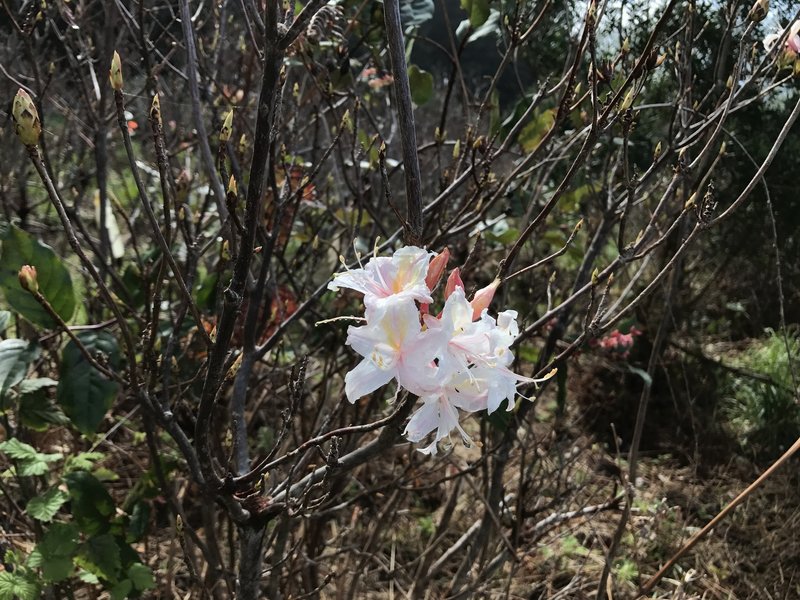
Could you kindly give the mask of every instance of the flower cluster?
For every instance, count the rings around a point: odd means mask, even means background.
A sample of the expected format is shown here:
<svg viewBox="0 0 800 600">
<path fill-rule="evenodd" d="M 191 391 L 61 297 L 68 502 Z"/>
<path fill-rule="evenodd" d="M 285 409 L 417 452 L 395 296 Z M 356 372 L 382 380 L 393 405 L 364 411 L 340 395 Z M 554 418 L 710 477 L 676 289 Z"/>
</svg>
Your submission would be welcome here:
<svg viewBox="0 0 800 600">
<path fill-rule="evenodd" d="M 615 329 L 606 336 L 598 340 L 594 339 L 590 340 L 589 345 L 593 347 L 598 347 L 607 352 L 622 359 L 629 359 L 630 350 L 633 346 L 635 337 L 639 336 L 643 332 L 632 326 L 626 335 Z"/>
<path fill-rule="evenodd" d="M 488 314 L 488 307 L 498 286 L 499 280 L 476 292 L 471 301 L 467 299 L 458 268 L 452 271 L 446 282 L 444 307 L 438 317 L 431 314 L 432 294 L 446 269 L 450 253 L 446 250 L 437 255 L 416 247 L 403 247 L 391 257 L 373 257 L 364 267 L 338 273 L 328 287 L 334 291 L 346 287 L 364 294 L 365 313 L 363 326 L 349 326 L 347 343 L 364 358 L 345 378 L 345 393 L 351 403 L 392 381 L 420 398 L 423 404 L 412 416 L 405 430 L 406 437 L 412 442 L 419 442 L 435 430 L 434 440 L 420 452 L 436 455 L 438 443 L 456 429 L 467 446 L 472 442 L 459 423 L 459 412 L 496 411 L 506 399 L 508 411 L 513 409 L 517 383 L 542 381 L 521 376 L 508 369 L 514 360 L 510 347 L 519 333 L 516 310 L 503 311 L 495 318 Z"/>
</svg>

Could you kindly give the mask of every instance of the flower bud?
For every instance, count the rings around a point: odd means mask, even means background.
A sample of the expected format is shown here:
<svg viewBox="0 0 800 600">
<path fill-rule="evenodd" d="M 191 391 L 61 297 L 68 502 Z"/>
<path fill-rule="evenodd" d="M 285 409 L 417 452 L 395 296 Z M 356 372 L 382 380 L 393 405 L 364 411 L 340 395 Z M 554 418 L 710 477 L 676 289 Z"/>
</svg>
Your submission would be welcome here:
<svg viewBox="0 0 800 600">
<path fill-rule="evenodd" d="M 109 73 L 109 80 L 112 88 L 116 91 L 122 91 L 123 85 L 123 79 L 121 67 L 121 60 L 117 51 L 114 51 L 111 63 L 111 67 Z"/>
<path fill-rule="evenodd" d="M 425 282 L 429 290 L 433 290 L 438 284 L 446 268 L 450 256 L 449 249 L 445 248 L 444 250 L 431 260 L 428 269 Z"/>
<path fill-rule="evenodd" d="M 501 282 L 499 279 L 496 279 L 487 286 L 477 291 L 470 303 L 473 310 L 473 321 L 479 319 L 484 309 L 488 308 Z"/>
<path fill-rule="evenodd" d="M 20 286 L 25 290 L 33 294 L 37 294 L 39 290 L 36 267 L 28 265 L 23 265 L 20 269 L 18 275 Z"/>
<path fill-rule="evenodd" d="M 153 98 L 149 115 L 151 120 L 156 123 L 160 126 L 163 126 L 163 124 L 160 106 L 160 100 L 157 92 L 153 97 Z"/>
<path fill-rule="evenodd" d="M 750 10 L 748 14 L 748 18 L 752 21 L 756 23 L 762 21 L 767 15 L 769 11 L 769 0 L 756 0 Z"/>
<path fill-rule="evenodd" d="M 445 300 L 455 291 L 456 287 L 460 287 L 464 290 L 464 285 L 462 280 L 460 276 L 460 268 L 455 268 L 451 273 L 448 278 L 446 283 L 445 292 Z"/>
<path fill-rule="evenodd" d="M 35 146 L 38 142 L 42 131 L 41 124 L 36 106 L 29 94 L 20 88 L 14 99 L 12 107 L 12 116 L 14 121 L 16 133 L 24 145 L 29 146 Z"/>
<path fill-rule="evenodd" d="M 232 108 L 227 114 L 225 118 L 219 135 L 219 139 L 220 143 L 225 143 L 229 141 L 232 134 L 233 112 Z"/>
</svg>

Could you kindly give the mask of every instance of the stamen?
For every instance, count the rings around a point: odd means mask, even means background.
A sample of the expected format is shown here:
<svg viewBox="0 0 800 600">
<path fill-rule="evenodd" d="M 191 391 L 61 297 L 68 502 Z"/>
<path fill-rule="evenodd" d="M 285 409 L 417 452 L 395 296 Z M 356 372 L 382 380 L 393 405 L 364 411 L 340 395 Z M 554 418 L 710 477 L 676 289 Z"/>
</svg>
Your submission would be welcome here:
<svg viewBox="0 0 800 600">
<path fill-rule="evenodd" d="M 366 322 L 368 320 L 364 317 L 350 316 L 341 316 L 332 318 L 329 319 L 321 320 L 315 323 L 315 327 L 320 325 L 339 321 L 344 320 L 350 320 L 362 322 Z"/>
</svg>

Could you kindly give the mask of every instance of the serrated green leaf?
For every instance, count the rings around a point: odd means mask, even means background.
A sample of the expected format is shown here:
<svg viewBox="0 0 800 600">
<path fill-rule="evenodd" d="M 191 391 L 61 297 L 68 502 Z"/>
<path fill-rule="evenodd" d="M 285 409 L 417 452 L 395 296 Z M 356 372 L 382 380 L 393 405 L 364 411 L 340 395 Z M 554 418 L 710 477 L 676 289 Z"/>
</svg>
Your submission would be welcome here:
<svg viewBox="0 0 800 600">
<path fill-rule="evenodd" d="M 490 13 L 489 0 L 461 0 L 460 5 L 467 13 L 470 24 L 473 28 L 477 28 L 484 24 L 488 18 Z"/>
<path fill-rule="evenodd" d="M 81 545 L 76 561 L 80 566 L 101 578 L 111 582 L 117 582 L 121 568 L 120 551 L 116 541 L 111 534 L 106 533 L 91 537 Z"/>
<path fill-rule="evenodd" d="M 0 407 L 8 391 L 23 380 L 31 363 L 37 359 L 40 353 L 40 347 L 34 343 L 19 339 L 8 339 L 0 341 Z"/>
<path fill-rule="evenodd" d="M 77 526 L 72 523 L 54 523 L 46 532 L 41 542 L 37 545 L 36 550 L 41 556 L 41 565 L 43 577 L 48 581 L 55 582 L 68 578 L 73 570 L 73 556 L 78 547 L 78 538 L 79 534 Z"/>
<path fill-rule="evenodd" d="M 400 3 L 400 11 L 401 21 L 404 29 L 411 27 L 418 26 L 432 19 L 434 14 L 435 6 L 433 0 L 406 0 Z"/>
<path fill-rule="evenodd" d="M 0 573 L 0 600 L 36 600 L 39 596 L 39 586 L 35 583 L 28 580 L 20 574 L 13 572 L 4 571 Z"/>
<path fill-rule="evenodd" d="M 17 469 L 20 476 L 29 476 L 42 475 L 48 472 L 50 463 L 60 460 L 63 456 L 57 453 L 51 454 L 39 453 L 34 447 L 19 441 L 16 437 L 1 443 L 0 444 L 0 452 L 4 453 L 16 462 Z"/>
<path fill-rule="evenodd" d="M 104 458 L 104 454 L 100 452 L 83 452 L 76 455 L 67 457 L 64 468 L 66 472 L 77 471 L 89 471 L 94 468 L 94 463 L 100 459 Z"/>
<path fill-rule="evenodd" d="M 43 431 L 52 425 L 56 425 L 60 426 L 69 425 L 70 421 L 63 412 L 50 396 L 45 387 L 42 387 L 38 390 L 21 395 L 19 402 L 19 415 L 20 419 L 25 426 L 38 431 Z M 20 389 L 25 382 L 24 380 L 20 385 Z"/>
<path fill-rule="evenodd" d="M 71 507 L 74 518 L 81 530 L 89 535 L 107 531 L 109 527 L 109 521 L 115 510 L 114 502 L 105 487 L 91 474 L 85 471 L 77 471 L 66 474 L 64 478 L 67 484 L 72 502 Z"/>
<path fill-rule="evenodd" d="M 38 521 L 50 522 L 57 513 L 61 507 L 69 498 L 68 493 L 58 488 L 53 488 L 31 499 L 26 506 L 26 513 Z"/>
<path fill-rule="evenodd" d="M 420 106 L 430 101 L 433 96 L 433 78 L 432 74 L 419 68 L 415 65 L 408 66 L 408 73 L 410 89 L 413 102 L 417 105 Z"/>
<path fill-rule="evenodd" d="M 129 568 L 127 572 L 128 578 L 132 581 L 135 588 L 140 591 L 144 591 L 155 587 L 155 580 L 151 569 L 145 565 L 140 563 L 134 563 Z"/>
<path fill-rule="evenodd" d="M 110 591 L 110 596 L 111 600 L 125 600 L 133 589 L 134 587 L 133 583 L 130 579 L 125 579 L 116 584 Z"/>
<path fill-rule="evenodd" d="M 73 284 L 69 271 L 51 248 L 38 241 L 21 229 L 11 226 L 7 231 L 2 243 L 2 253 L 0 257 L 0 286 L 9 305 L 27 320 L 42 327 L 49 328 L 55 325 L 54 321 L 30 293 L 20 287 L 18 276 L 20 268 L 24 265 L 36 266 L 39 289 L 55 311 L 66 322 L 72 318 L 77 304 Z"/>
<path fill-rule="evenodd" d="M 70 341 L 63 352 L 57 395 L 57 400 L 75 426 L 84 434 L 94 433 L 112 404 L 118 390 L 118 385 L 104 376 L 87 361 L 74 342 Z M 119 349 L 115 338 L 108 332 L 81 332 L 77 336 L 91 354 L 102 353 L 106 358 L 106 362 L 111 369 L 118 369 L 120 361 Z"/>
</svg>

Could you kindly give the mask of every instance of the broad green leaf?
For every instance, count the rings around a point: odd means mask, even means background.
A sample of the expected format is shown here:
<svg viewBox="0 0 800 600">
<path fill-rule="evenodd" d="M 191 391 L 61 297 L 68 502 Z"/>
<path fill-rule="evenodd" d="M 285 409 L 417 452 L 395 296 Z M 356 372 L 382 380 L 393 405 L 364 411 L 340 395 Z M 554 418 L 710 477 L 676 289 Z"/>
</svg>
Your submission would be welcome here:
<svg viewBox="0 0 800 600">
<path fill-rule="evenodd" d="M 78 547 L 79 530 L 74 523 L 54 523 L 46 532 L 41 542 L 37 545 L 36 550 L 41 556 L 41 563 L 42 573 L 45 579 L 51 582 L 56 582 L 68 578 L 73 572 L 73 556 Z"/>
<path fill-rule="evenodd" d="M 135 588 L 140 591 L 151 589 L 155 587 L 155 583 L 152 571 L 150 568 L 143 564 L 139 563 L 133 563 L 128 569 L 127 574 L 128 578 L 132 581 Z"/>
<path fill-rule="evenodd" d="M 111 582 L 117 582 L 121 567 L 120 550 L 115 539 L 111 534 L 106 533 L 91 537 L 81 546 L 76 562 L 82 567 L 100 577 Z"/>
<path fill-rule="evenodd" d="M 77 304 L 72 279 L 68 270 L 50 247 L 43 244 L 19 228 L 10 227 L 3 240 L 0 258 L 0 285 L 10 306 L 27 320 L 41 327 L 49 328 L 55 325 L 54 321 L 30 293 L 21 288 L 18 278 L 19 269 L 24 265 L 36 266 L 39 289 L 55 311 L 65 321 L 69 321 L 73 316 Z"/>
<path fill-rule="evenodd" d="M 489 0 L 461 0 L 460 5 L 467 13 L 471 26 L 476 29 L 486 22 L 490 13 Z"/>
<path fill-rule="evenodd" d="M 28 580 L 23 576 L 15 572 L 2 571 L 0 574 L 0 600 L 36 600 L 39 596 L 39 586 L 35 583 Z"/>
<path fill-rule="evenodd" d="M 10 388 L 18 384 L 25 376 L 31 363 L 37 359 L 41 351 L 37 344 L 19 339 L 7 339 L 0 341 L 0 406 Z"/>
<path fill-rule="evenodd" d="M 34 447 L 19 441 L 16 437 L 1 443 L 0 444 L 0 452 L 4 453 L 16 462 L 17 474 L 21 476 L 30 476 L 43 475 L 49 471 L 49 464 L 57 461 L 61 459 L 62 455 L 57 453 L 51 454 L 39 453 Z"/>
<path fill-rule="evenodd" d="M 94 534 L 107 531 L 109 527 L 109 521 L 115 510 L 114 502 L 102 483 L 91 474 L 85 471 L 75 471 L 64 476 L 72 502 L 71 509 L 76 522 L 83 532 L 89 534 Z"/>
<path fill-rule="evenodd" d="M 412 99 L 415 104 L 419 106 L 424 104 L 431 100 L 433 96 L 433 78 L 432 74 L 419 68 L 415 65 L 410 65 L 408 71 L 409 81 Z"/>
<path fill-rule="evenodd" d="M 541 112 L 537 113 L 533 120 L 525 126 L 519 134 L 519 142 L 525 152 L 530 152 L 537 147 L 547 132 L 552 128 L 555 121 L 556 113 L 556 109 L 548 109 Z"/>
<path fill-rule="evenodd" d="M 150 507 L 147 502 L 141 501 L 135 504 L 132 510 L 126 533 L 126 541 L 130 543 L 138 541 L 145 535 L 149 521 L 150 513 Z"/>
<path fill-rule="evenodd" d="M 58 488 L 52 488 L 41 494 L 31 499 L 26 506 L 26 513 L 38 521 L 50 522 L 57 513 L 61 507 L 69 498 L 69 494 Z"/>
<path fill-rule="evenodd" d="M 95 432 L 102 421 L 105 414 L 112 405 L 118 390 L 118 385 L 104 376 L 89 363 L 73 341 L 69 341 L 63 352 L 57 394 L 57 400 L 75 426 L 84 434 L 91 434 Z M 115 339 L 109 332 L 83 332 L 76 335 L 92 355 L 103 354 L 110 369 L 118 369 L 120 361 L 119 350 Z"/>
</svg>

